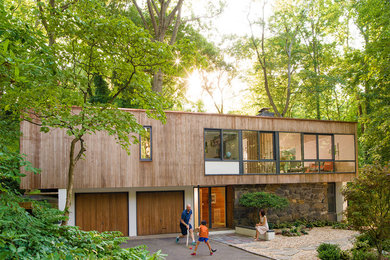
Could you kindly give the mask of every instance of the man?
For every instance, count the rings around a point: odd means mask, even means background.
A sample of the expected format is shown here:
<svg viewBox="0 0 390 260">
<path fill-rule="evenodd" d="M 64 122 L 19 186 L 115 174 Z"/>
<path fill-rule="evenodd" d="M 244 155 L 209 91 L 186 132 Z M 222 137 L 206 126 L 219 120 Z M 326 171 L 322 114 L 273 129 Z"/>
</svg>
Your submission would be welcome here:
<svg viewBox="0 0 390 260">
<path fill-rule="evenodd" d="M 181 235 L 176 238 L 176 243 L 180 242 L 179 241 L 179 238 L 181 238 L 187 235 L 188 230 L 189 231 L 192 239 L 192 245 L 195 245 L 196 243 L 194 237 L 192 225 L 189 223 L 191 219 L 192 213 L 191 206 L 189 203 L 186 207 L 186 209 L 182 212 L 180 222 Z"/>
</svg>

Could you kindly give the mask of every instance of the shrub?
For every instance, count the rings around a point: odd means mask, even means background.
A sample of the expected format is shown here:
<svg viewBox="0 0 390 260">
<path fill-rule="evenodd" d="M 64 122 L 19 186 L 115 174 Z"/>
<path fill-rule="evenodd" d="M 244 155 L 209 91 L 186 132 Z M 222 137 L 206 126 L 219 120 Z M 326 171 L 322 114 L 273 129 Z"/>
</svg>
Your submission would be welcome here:
<svg viewBox="0 0 390 260">
<path fill-rule="evenodd" d="M 341 259 L 341 250 L 339 246 L 339 245 L 323 243 L 317 248 L 318 256 L 321 260 L 337 260 Z"/>
<path fill-rule="evenodd" d="M 374 244 L 381 258 L 384 243 L 390 236 L 390 176 L 390 165 L 383 166 L 378 163 L 371 165 L 367 165 L 359 172 L 359 176 L 353 182 L 348 184 L 346 188 L 342 192 L 348 202 L 347 213 L 348 222 L 352 224 L 353 227 L 370 237 L 369 242 L 370 243 Z"/>
<path fill-rule="evenodd" d="M 286 198 L 280 197 L 276 195 L 271 193 L 261 192 L 254 192 L 250 193 L 246 193 L 241 196 L 239 200 L 239 204 L 245 207 L 253 208 L 258 209 L 267 209 L 269 208 L 282 209 L 288 206 L 288 201 Z"/>
<path fill-rule="evenodd" d="M 378 259 L 377 255 L 375 253 L 367 251 L 361 250 L 352 250 L 352 260 L 374 260 Z"/>
</svg>

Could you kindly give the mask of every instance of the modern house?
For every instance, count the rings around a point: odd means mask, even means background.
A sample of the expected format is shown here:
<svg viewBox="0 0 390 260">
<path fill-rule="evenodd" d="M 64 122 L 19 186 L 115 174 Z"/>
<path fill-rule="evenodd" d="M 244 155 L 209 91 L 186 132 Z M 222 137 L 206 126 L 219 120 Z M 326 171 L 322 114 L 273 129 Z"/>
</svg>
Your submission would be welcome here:
<svg viewBox="0 0 390 260">
<path fill-rule="evenodd" d="M 150 137 L 142 137 L 139 145 L 132 145 L 130 156 L 112 138 L 103 132 L 86 137 L 87 152 L 85 160 L 80 160 L 75 169 L 74 192 L 69 224 L 79 226 L 85 230 L 119 230 L 130 236 L 179 232 L 179 221 L 181 212 L 188 203 L 194 206 L 193 224 L 197 225 L 201 219 L 206 219 L 211 228 L 232 227 L 242 222 L 248 214 L 247 209 L 240 207 L 238 201 L 241 194 L 248 191 L 269 191 L 288 198 L 291 204 L 288 209 L 268 214 L 269 221 L 286 220 L 302 217 L 314 219 L 340 219 L 345 204 L 340 191 L 343 183 L 350 181 L 357 175 L 357 124 L 353 122 L 341 122 L 269 117 L 181 112 L 166 112 L 167 124 L 147 118 L 145 111 L 127 108 L 148 131 Z M 42 133 L 37 126 L 23 121 L 22 126 L 21 151 L 34 166 L 43 169 L 40 175 L 28 175 L 22 179 L 21 188 L 26 189 L 41 189 L 43 195 L 46 193 L 57 196 L 59 208 L 65 207 L 68 159 L 70 139 L 63 130 L 54 130 L 48 133 Z"/>
</svg>

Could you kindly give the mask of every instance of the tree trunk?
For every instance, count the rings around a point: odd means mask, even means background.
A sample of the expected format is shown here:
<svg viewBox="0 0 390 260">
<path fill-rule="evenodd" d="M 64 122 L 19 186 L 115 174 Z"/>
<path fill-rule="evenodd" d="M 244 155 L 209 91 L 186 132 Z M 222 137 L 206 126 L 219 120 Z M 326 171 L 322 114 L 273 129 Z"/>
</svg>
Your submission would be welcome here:
<svg viewBox="0 0 390 260">
<path fill-rule="evenodd" d="M 153 91 L 161 93 L 162 91 L 163 79 L 163 75 L 161 69 L 158 70 L 158 71 L 154 73 L 153 78 L 152 89 Z"/>
<path fill-rule="evenodd" d="M 63 226 L 68 224 L 69 212 L 73 196 L 73 192 L 74 168 L 75 164 L 74 157 L 75 146 L 79 139 L 78 140 L 77 138 L 72 140 L 70 148 L 69 159 L 68 179 L 67 189 L 66 198 L 66 202 L 64 211 L 64 215 L 67 219 L 61 223 Z"/>
<path fill-rule="evenodd" d="M 64 215 L 67 219 L 61 223 L 63 226 L 68 224 L 69 213 L 69 209 L 70 209 L 73 197 L 74 175 L 74 168 L 78 161 L 84 153 L 86 150 L 83 144 L 83 140 L 81 137 L 77 137 L 72 140 L 70 148 L 69 157 L 68 181 L 67 188 L 66 200 L 64 212 Z M 75 155 L 74 157 L 75 151 L 76 144 L 80 141 L 81 146 L 79 151 L 75 158 Z"/>
</svg>

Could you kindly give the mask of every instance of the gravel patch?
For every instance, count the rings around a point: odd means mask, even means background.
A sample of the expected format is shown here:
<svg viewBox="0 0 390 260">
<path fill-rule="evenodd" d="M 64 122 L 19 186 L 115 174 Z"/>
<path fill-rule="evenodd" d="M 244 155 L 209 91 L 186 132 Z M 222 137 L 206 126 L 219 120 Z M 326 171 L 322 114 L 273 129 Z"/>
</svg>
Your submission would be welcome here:
<svg viewBox="0 0 390 260">
<path fill-rule="evenodd" d="M 293 260 L 304 259 L 318 259 L 316 249 L 321 243 L 339 244 L 342 250 L 346 250 L 352 248 L 354 239 L 360 233 L 356 231 L 336 229 L 329 227 L 320 227 L 318 228 L 314 228 L 308 232 L 310 234 L 296 237 L 289 237 L 280 235 L 276 235 L 274 240 L 270 241 L 262 241 L 243 244 L 236 244 L 235 246 L 239 247 L 252 252 L 276 259 L 289 259 Z"/>
</svg>

